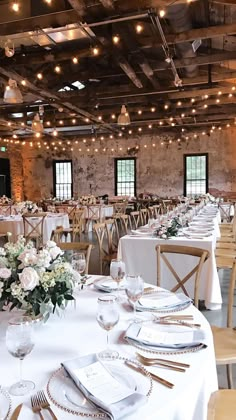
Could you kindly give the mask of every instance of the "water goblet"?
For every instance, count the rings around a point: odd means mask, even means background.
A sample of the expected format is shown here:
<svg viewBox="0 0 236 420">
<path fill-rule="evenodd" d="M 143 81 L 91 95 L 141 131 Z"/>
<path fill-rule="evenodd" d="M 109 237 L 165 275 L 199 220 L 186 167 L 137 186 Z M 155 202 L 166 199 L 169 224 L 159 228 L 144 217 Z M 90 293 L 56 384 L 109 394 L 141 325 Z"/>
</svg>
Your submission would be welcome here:
<svg viewBox="0 0 236 420">
<path fill-rule="evenodd" d="M 74 270 L 80 274 L 78 275 L 82 276 L 86 269 L 86 259 L 85 254 L 81 252 L 82 253 L 74 253 L 72 256 L 71 262 L 73 270 Z M 81 283 L 83 283 L 83 281 L 81 281 L 82 280 L 81 277 L 80 278 Z"/>
<path fill-rule="evenodd" d="M 101 328 L 105 329 L 107 332 L 107 346 L 105 350 L 99 353 L 98 352 L 98 357 L 104 359 L 111 359 L 116 358 L 119 356 L 118 352 L 109 348 L 109 333 L 119 321 L 119 312 L 117 302 L 117 297 L 113 295 L 99 297 L 97 302 L 98 302 L 97 314 L 96 319 Z"/>
<path fill-rule="evenodd" d="M 125 273 L 125 263 L 121 260 L 115 259 L 111 261 L 110 268 L 110 275 L 112 278 L 117 284 L 117 299 L 120 300 L 120 284 L 123 279 L 124 279 Z"/>
<path fill-rule="evenodd" d="M 20 380 L 16 383 L 11 386 L 9 390 L 10 393 L 15 396 L 21 396 L 25 395 L 31 391 L 35 388 L 35 384 L 31 381 L 22 379 L 22 363 L 24 359 L 32 350 L 34 346 L 33 335 L 33 324 L 31 318 L 24 316 L 19 317 L 11 319 L 8 324 L 6 332 L 6 345 L 9 352 L 13 357 L 19 358 L 20 362 Z"/>
<path fill-rule="evenodd" d="M 131 301 L 133 305 L 133 308 L 134 318 L 130 321 L 135 322 L 139 322 L 139 320 L 136 316 L 136 302 L 140 299 L 143 294 L 144 290 L 144 281 L 140 275 L 128 275 L 126 278 L 126 286 L 125 291 L 129 300 L 130 301 Z"/>
</svg>

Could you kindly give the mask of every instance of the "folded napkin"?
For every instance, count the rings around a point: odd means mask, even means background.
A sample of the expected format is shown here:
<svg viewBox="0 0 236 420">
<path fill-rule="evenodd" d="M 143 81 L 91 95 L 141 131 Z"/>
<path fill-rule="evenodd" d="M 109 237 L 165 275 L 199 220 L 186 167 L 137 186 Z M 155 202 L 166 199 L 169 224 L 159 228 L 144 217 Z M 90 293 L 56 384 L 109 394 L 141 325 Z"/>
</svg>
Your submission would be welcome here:
<svg viewBox="0 0 236 420">
<path fill-rule="evenodd" d="M 112 279 L 108 277 L 103 277 L 99 279 L 93 281 L 94 287 L 98 290 L 100 290 L 105 292 L 109 292 L 116 291 L 118 288 L 117 283 Z M 125 285 L 123 281 L 120 284 L 120 290 L 124 289 L 125 287 Z"/>
<path fill-rule="evenodd" d="M 187 296 L 183 293 L 179 293 L 175 294 L 170 292 L 171 293 L 164 294 L 160 292 L 160 293 L 156 292 L 158 293 L 150 294 L 149 296 L 145 296 L 145 295 L 137 302 L 136 307 L 137 310 L 141 311 L 150 310 L 148 311 L 168 310 L 172 310 L 179 309 L 184 306 L 192 302 L 192 299 Z"/>
<path fill-rule="evenodd" d="M 143 325 L 132 323 L 128 328 L 125 335 L 125 339 L 129 342 L 140 345 L 147 348 L 152 349 L 176 349 L 181 350 L 193 347 L 199 346 L 204 343 L 204 341 L 206 338 L 205 334 L 203 330 L 181 330 L 179 326 L 175 327 L 175 330 L 172 325 L 170 331 L 166 331 L 166 326 L 165 329 L 160 326 L 150 327 Z"/>
<path fill-rule="evenodd" d="M 118 381 L 103 363 L 97 358 L 96 354 L 92 354 L 70 360 L 62 363 L 62 365 L 83 395 L 94 405 L 101 411 L 105 412 L 111 420 L 116 420 L 128 415 L 132 412 L 137 410 L 139 406 L 140 406 L 147 402 L 147 397 L 144 395 L 134 391 L 130 388 Z"/>
</svg>

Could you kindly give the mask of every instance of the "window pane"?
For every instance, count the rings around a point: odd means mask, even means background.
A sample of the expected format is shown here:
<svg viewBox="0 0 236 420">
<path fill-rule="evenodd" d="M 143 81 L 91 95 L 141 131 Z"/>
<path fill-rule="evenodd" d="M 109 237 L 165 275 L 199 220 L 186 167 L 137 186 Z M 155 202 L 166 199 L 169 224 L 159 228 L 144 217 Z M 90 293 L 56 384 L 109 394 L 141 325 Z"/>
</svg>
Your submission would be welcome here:
<svg viewBox="0 0 236 420">
<path fill-rule="evenodd" d="M 197 194 L 197 195 L 206 193 L 207 179 L 207 155 L 192 155 L 190 156 L 185 156 L 186 166 L 185 178 L 186 180 L 186 195 L 192 195 Z"/>
<path fill-rule="evenodd" d="M 135 187 L 135 159 L 117 159 L 116 162 L 116 194 L 119 195 L 129 195 L 133 196 L 134 195 Z"/>
<path fill-rule="evenodd" d="M 59 199 L 70 199 L 72 196 L 72 166 L 71 162 L 55 162 L 55 187 L 56 197 Z"/>
</svg>

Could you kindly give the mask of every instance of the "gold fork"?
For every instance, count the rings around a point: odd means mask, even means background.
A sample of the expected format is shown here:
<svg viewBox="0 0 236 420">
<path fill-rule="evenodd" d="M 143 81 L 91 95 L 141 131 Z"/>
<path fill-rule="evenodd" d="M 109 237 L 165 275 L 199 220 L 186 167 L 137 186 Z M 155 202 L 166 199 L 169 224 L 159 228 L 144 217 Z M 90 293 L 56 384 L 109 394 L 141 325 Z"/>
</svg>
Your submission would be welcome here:
<svg viewBox="0 0 236 420">
<path fill-rule="evenodd" d="M 38 400 L 37 396 L 35 395 L 36 396 L 31 396 L 31 402 L 32 410 L 34 413 L 38 413 L 39 415 L 41 420 L 44 420 L 44 418 L 42 414 L 41 413 L 41 407 Z"/>
<path fill-rule="evenodd" d="M 48 401 L 44 392 L 45 391 L 39 391 L 37 394 L 37 395 L 41 408 L 46 409 L 50 412 L 51 416 L 53 419 L 54 420 L 58 420 L 56 416 L 52 410 Z"/>
</svg>

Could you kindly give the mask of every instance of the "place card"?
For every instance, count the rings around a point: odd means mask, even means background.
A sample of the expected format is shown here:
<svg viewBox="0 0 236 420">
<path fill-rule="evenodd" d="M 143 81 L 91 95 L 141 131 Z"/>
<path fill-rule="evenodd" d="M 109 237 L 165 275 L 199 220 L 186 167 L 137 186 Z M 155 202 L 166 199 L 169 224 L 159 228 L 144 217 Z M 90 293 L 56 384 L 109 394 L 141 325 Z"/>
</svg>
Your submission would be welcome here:
<svg viewBox="0 0 236 420">
<path fill-rule="evenodd" d="M 161 344 L 166 346 L 170 346 L 180 344 L 191 344 L 195 342 L 197 337 L 197 342 L 204 339 L 204 334 L 197 334 L 196 338 L 196 331 L 184 331 L 174 332 L 172 326 L 172 331 L 168 332 L 154 329 L 150 327 L 144 326 L 140 330 L 137 337 L 139 341 L 145 342 L 153 345 L 157 344 Z"/>
<path fill-rule="evenodd" d="M 98 361 L 87 366 L 80 368 L 75 369 L 73 373 L 79 381 L 86 389 L 89 393 L 93 395 L 96 399 L 101 400 L 105 404 L 109 405 L 118 402 L 134 393 L 132 390 L 114 378 L 104 366 Z"/>
</svg>

